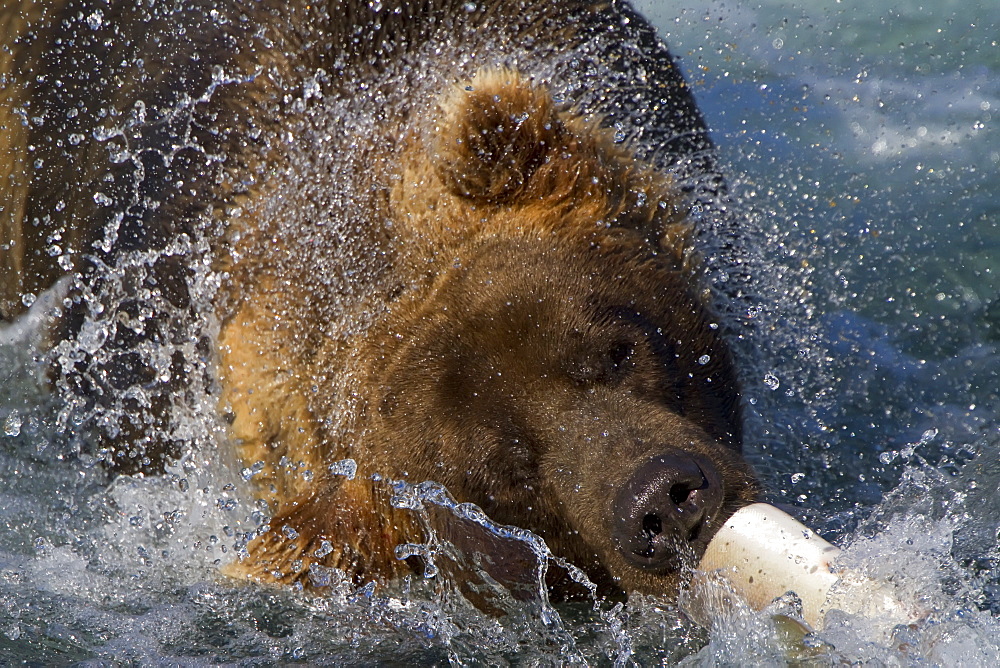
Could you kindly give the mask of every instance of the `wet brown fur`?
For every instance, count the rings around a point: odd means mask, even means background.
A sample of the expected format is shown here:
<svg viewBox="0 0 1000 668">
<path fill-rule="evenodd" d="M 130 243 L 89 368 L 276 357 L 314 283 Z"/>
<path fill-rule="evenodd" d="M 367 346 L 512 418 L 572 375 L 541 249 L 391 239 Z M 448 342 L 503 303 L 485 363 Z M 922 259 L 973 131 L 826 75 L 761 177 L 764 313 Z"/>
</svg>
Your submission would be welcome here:
<svg viewBox="0 0 1000 668">
<path fill-rule="evenodd" d="M 229 441 L 247 467 L 262 463 L 254 489 L 275 511 L 268 531 L 253 541 L 229 573 L 259 581 L 309 584 L 312 565 L 342 568 L 356 579 L 391 579 L 411 569 L 395 556 L 395 545 L 425 540 L 425 528 L 412 513 L 392 506 L 386 479 L 437 480 L 461 502 L 476 502 L 497 521 L 530 529 L 604 587 L 668 594 L 677 591 L 678 573 L 644 573 L 623 562 L 608 537 L 608 498 L 641 463 L 666 448 L 702 454 L 717 464 L 726 485 L 725 513 L 754 498 L 758 488 L 740 453 L 739 393 L 732 361 L 704 302 L 682 206 L 668 177 L 615 141 L 601 120 L 555 101 L 545 83 L 514 67 L 439 67 L 438 79 L 453 82 L 414 100 L 401 116 L 387 111 L 378 136 L 356 138 L 359 169 L 352 195 L 368 216 L 355 239 L 375 286 L 355 302 L 356 324 L 331 326 L 320 277 L 326 266 L 300 253 L 263 206 L 280 186 L 269 180 L 291 164 L 277 139 L 296 118 L 281 101 L 285 92 L 318 66 L 337 71 L 322 45 L 356 42 L 358 64 L 408 56 L 387 47 L 367 52 L 368 3 L 233 3 L 217 43 L 186 42 L 172 50 L 149 46 L 149 81 L 94 76 L 108 89 L 80 89 L 81 108 L 94 109 L 108 99 L 126 111 L 146 89 L 171 92 L 176 72 L 192 73 L 186 85 L 209 77 L 189 51 L 217 54 L 231 75 L 253 83 L 224 87 L 194 111 L 190 142 L 226 159 L 223 164 L 199 162 L 199 153 L 180 151 L 173 168 L 191 180 L 175 190 L 167 187 L 147 227 L 167 239 L 192 230 L 183 223 L 207 209 L 227 225 L 213 265 L 227 278 L 217 297 L 221 329 L 217 339 L 219 406 L 230 422 Z M 5 198 L 2 302 L 5 317 L 20 313 L 22 292 L 38 293 L 60 273 L 45 251 L 53 231 L 66 230 L 66 251 L 75 258 L 93 242 L 102 223 L 91 196 L 108 171 L 107 147 L 87 140 L 68 160 L 42 128 L 27 130 L 13 110 L 29 98 L 39 109 L 50 103 L 45 88 L 26 85 L 3 93 L 0 123 L 6 129 L 0 192 Z M 382 16 L 399 49 L 432 34 L 496 33 L 498 43 L 537 40 L 538 49 L 568 48 L 584 39 L 571 31 L 573 12 L 605 12 L 603 2 L 482 3 L 474 20 L 444 1 L 405 2 Z M 62 2 L 46 4 L 51 19 L 31 35 L 18 23 L 19 61 L 0 60 L 5 75 L 31 81 L 50 67 L 40 53 L 58 30 Z M 180 256 L 156 285 L 184 297 Z M 41 7 L 41 2 L 4 3 L 0 27 Z M 124 3 L 105 13 L 107 24 L 120 14 L 130 35 L 143 30 Z M 352 480 L 330 472 L 329 466 L 350 456 L 359 466 Z M 30 176 L 26 146 L 34 140 L 46 166 Z M 107 62 L 126 62 L 135 55 L 110 38 Z M 69 203 L 60 215 L 52 204 L 60 196 Z M 348 95 L 352 79 L 346 75 L 339 95 Z M 238 186 L 249 173 L 256 178 L 249 189 Z"/>
<path fill-rule="evenodd" d="M 397 269 L 412 285 L 358 341 L 321 343 L 309 368 L 282 349 L 289 325 L 274 322 L 266 301 L 249 299 L 221 333 L 223 383 L 245 462 L 268 462 L 261 479 L 278 507 L 271 531 L 291 525 L 299 536 L 290 545 L 276 534 L 250 545 L 250 557 L 233 569 L 261 581 L 305 576 L 323 539 L 347 548 L 319 561 L 365 573 L 397 574 L 406 567 L 392 556 L 393 545 L 424 539 L 412 516 L 391 508 L 371 474 L 418 482 L 429 478 L 445 484 L 460 502 L 475 501 L 497 521 L 530 528 L 545 537 L 555 553 L 585 567 L 595 580 L 630 590 L 666 593 L 676 590 L 677 574 L 647 574 L 625 564 L 607 538 L 608 499 L 639 463 L 667 447 L 704 454 L 719 466 L 727 485 L 727 511 L 752 498 L 757 487 L 739 453 L 738 393 L 726 349 L 710 327 L 685 239 L 687 230 L 668 179 L 631 158 L 596 122 L 555 106 L 546 90 L 511 71 L 488 71 L 442 95 L 434 124 L 410 135 L 399 158 L 400 174 L 390 198 Z M 314 418 L 344 406 L 344 390 L 336 383 L 305 391 L 302 385 L 322 376 L 322 370 L 342 369 L 353 378 L 358 420 L 349 446 Z M 361 468 L 353 481 L 323 473 L 329 463 L 350 455 Z M 622 369 L 609 369 L 606 357 L 622 343 L 636 347 Z M 307 483 L 295 472 L 280 474 L 276 462 L 282 455 L 317 477 Z M 662 360 L 662 345 L 670 346 L 676 359 Z M 634 316 L 649 320 L 638 326 L 627 321 Z M 253 351 L 240 342 L 257 341 Z"/>
</svg>

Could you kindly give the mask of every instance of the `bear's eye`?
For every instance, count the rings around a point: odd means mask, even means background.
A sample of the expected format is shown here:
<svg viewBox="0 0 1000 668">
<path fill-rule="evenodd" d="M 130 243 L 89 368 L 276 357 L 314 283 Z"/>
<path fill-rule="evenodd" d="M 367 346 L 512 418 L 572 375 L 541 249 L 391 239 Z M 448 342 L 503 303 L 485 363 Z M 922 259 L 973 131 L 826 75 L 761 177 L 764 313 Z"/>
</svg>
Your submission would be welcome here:
<svg viewBox="0 0 1000 668">
<path fill-rule="evenodd" d="M 595 351 L 575 357 L 570 363 L 567 370 L 570 377 L 579 384 L 586 385 L 601 383 L 615 383 L 622 379 L 632 366 L 632 359 L 634 352 L 634 344 L 627 342 L 618 342 L 602 351 Z"/>
<path fill-rule="evenodd" d="M 632 344 L 624 342 L 620 342 L 610 349 L 608 355 L 608 359 L 611 365 L 611 371 L 616 372 L 623 371 L 631 360 L 634 350 Z"/>
</svg>

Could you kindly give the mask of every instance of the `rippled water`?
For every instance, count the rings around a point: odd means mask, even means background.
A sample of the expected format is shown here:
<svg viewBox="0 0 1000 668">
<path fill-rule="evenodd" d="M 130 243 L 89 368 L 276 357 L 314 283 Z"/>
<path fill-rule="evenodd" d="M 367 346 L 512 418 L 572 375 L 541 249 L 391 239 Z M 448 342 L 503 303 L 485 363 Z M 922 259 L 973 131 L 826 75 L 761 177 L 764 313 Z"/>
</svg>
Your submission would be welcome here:
<svg viewBox="0 0 1000 668">
<path fill-rule="evenodd" d="M 868 662 L 991 666 L 1000 662 L 1000 574 L 996 541 L 1000 508 L 1000 354 L 1000 261 L 1000 129 L 1000 7 L 988 2 L 937 2 L 905 11 L 885 2 L 833 1 L 701 4 L 649 0 L 639 6 L 654 19 L 688 73 L 748 216 L 759 228 L 750 236 L 763 258 L 754 288 L 767 298 L 741 343 L 749 401 L 748 453 L 767 482 L 771 500 L 789 505 L 828 538 L 846 547 L 844 562 L 893 583 L 932 612 L 922 625 L 885 629 L 865 620 L 835 614 L 822 633 L 802 639 L 769 615 L 721 606 L 707 631 L 661 600 L 641 599 L 622 609 L 611 604 L 551 607 L 544 599 L 511 604 L 507 618 L 484 617 L 434 580 L 413 579 L 394 592 L 373 592 L 333 581 L 323 598 L 237 585 L 218 574 L 243 532 L 260 519 L 238 473 L 196 451 L 161 478 L 111 480 L 79 450 L 74 435 L 53 429 L 60 404 L 45 393 L 35 331 L 28 322 L 0 331 L 0 661 L 63 664 L 75 662 L 414 663 L 687 663 L 691 665 Z"/>
<path fill-rule="evenodd" d="M 823 632 L 822 639 L 853 660 L 988 665 L 996 663 L 997 561 L 998 415 L 998 250 L 1000 133 L 994 119 L 1000 102 L 998 8 L 990 3 L 936 3 L 921 9 L 847 1 L 659 8 L 652 11 L 699 88 L 699 100 L 751 208 L 768 229 L 764 243 L 786 272 L 776 286 L 775 309 L 768 316 L 764 358 L 750 376 L 759 378 L 755 449 L 775 500 L 797 505 L 813 525 L 849 547 L 850 557 L 920 593 L 938 609 L 934 622 L 889 641 L 860 642 L 852 625 Z M 783 294 L 790 286 L 806 286 L 805 296 Z"/>
</svg>

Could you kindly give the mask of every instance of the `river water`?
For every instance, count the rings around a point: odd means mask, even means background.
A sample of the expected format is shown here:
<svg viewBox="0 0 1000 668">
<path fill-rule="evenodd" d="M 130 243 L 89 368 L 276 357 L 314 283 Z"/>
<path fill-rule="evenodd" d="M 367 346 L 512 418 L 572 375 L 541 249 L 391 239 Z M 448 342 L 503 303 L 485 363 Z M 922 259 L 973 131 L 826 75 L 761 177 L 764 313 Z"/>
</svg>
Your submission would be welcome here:
<svg viewBox="0 0 1000 668">
<path fill-rule="evenodd" d="M 415 579 L 388 593 L 333 582 L 322 598 L 237 585 L 219 575 L 241 533 L 260 519 L 237 471 L 194 453 L 162 478 L 110 480 L 80 449 L 74 433 L 55 433 L 59 402 L 44 390 L 37 332 L 28 321 L 0 330 L 0 662 L 37 664 L 396 663 L 444 664 L 681 663 L 688 665 L 824 665 L 846 662 L 955 666 L 1000 665 L 1000 556 L 997 545 L 1000 505 L 1000 177 L 1000 4 L 943 0 L 908 9 L 877 0 L 697 4 L 648 0 L 638 5 L 660 29 L 691 80 L 748 221 L 757 256 L 752 284 L 759 296 L 737 348 L 743 356 L 748 412 L 747 453 L 766 482 L 770 501 L 786 504 L 823 535 L 845 548 L 844 563 L 886 581 L 930 612 L 925 622 L 893 628 L 835 612 L 822 632 L 801 638 L 770 616 L 735 605 L 718 607 L 706 629 L 667 602 L 644 598 L 622 608 L 606 603 L 551 607 L 543 598 L 521 604 L 504 619 L 483 616 L 433 580 Z"/>
</svg>

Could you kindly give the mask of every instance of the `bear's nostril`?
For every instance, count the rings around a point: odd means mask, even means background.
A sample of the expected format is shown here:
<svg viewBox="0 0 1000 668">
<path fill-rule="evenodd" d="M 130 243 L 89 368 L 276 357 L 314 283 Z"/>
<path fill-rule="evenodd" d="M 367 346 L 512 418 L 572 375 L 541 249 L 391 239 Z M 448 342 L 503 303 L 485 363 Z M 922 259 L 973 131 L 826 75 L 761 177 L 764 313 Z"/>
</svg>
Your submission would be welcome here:
<svg viewBox="0 0 1000 668">
<path fill-rule="evenodd" d="M 659 515 L 652 513 L 648 513 L 643 517 L 642 530 L 650 539 L 658 535 L 662 532 L 662 524 Z"/>
<path fill-rule="evenodd" d="M 703 536 L 706 522 L 717 515 L 722 504 L 721 478 L 710 462 L 703 458 L 684 454 L 664 454 L 650 459 L 634 472 L 615 496 L 612 509 L 613 517 L 611 536 L 615 545 L 629 563 L 645 569 L 676 569 L 695 554 L 693 544 Z"/>
<path fill-rule="evenodd" d="M 671 486 L 670 491 L 670 498 L 675 505 L 680 506 L 686 503 L 694 490 L 689 487 L 689 486 L 681 484 Z"/>
<path fill-rule="evenodd" d="M 643 518 L 641 531 L 645 541 L 638 544 L 637 549 L 633 549 L 633 553 L 644 559 L 650 559 L 654 557 L 656 553 L 655 539 L 662 533 L 662 525 L 661 518 L 656 513 L 648 513 Z"/>
</svg>

